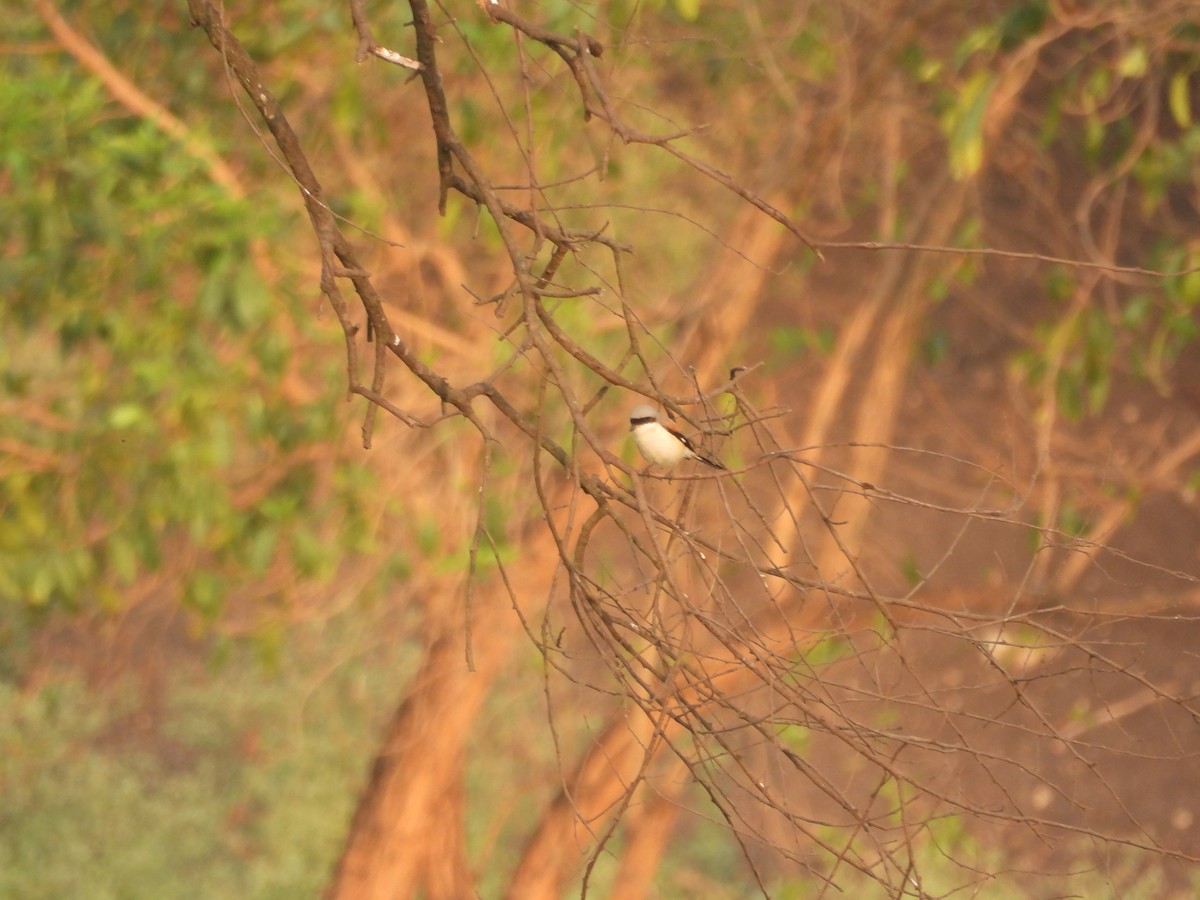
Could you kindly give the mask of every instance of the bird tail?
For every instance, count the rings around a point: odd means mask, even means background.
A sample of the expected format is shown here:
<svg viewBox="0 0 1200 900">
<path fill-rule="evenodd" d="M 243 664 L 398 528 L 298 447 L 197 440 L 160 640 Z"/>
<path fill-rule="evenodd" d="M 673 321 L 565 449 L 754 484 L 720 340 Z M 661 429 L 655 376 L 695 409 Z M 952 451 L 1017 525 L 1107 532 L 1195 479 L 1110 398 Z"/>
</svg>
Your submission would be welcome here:
<svg viewBox="0 0 1200 900">
<path fill-rule="evenodd" d="M 696 453 L 696 459 L 705 464 L 716 469 L 727 471 L 727 467 L 719 461 L 702 453 Z"/>
</svg>

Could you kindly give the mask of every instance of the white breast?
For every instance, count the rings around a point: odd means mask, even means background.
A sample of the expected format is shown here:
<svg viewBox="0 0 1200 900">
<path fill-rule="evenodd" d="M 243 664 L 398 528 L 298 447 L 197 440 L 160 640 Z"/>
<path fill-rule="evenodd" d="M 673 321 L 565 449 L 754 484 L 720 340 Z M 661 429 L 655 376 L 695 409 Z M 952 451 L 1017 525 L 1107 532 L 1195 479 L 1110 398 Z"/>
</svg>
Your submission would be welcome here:
<svg viewBox="0 0 1200 900">
<path fill-rule="evenodd" d="M 635 442 L 642 456 L 653 465 L 673 466 L 690 454 L 684 444 L 658 423 L 652 422 L 634 427 L 632 431 Z"/>
</svg>

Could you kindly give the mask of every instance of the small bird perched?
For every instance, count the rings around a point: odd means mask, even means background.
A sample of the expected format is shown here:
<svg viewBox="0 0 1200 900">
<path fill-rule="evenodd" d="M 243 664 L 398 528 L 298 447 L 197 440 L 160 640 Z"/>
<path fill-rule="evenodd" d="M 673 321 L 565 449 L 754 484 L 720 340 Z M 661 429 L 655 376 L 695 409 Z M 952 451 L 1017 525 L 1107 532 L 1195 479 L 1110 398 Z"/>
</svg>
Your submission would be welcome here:
<svg viewBox="0 0 1200 900">
<path fill-rule="evenodd" d="M 658 414 L 650 405 L 642 404 L 633 409 L 630 416 L 631 433 L 639 451 L 649 464 L 672 467 L 684 459 L 695 459 L 713 468 L 725 470 L 725 466 L 720 462 L 699 452 L 685 436 L 660 422 Z"/>
</svg>

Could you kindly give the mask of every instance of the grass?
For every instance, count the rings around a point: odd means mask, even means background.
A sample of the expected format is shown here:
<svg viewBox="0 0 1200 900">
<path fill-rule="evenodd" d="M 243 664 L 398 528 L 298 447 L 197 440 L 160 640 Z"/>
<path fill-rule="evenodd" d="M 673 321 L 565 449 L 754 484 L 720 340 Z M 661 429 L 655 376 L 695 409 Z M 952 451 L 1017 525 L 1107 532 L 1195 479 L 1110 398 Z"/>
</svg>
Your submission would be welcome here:
<svg viewBox="0 0 1200 900">
<path fill-rule="evenodd" d="M 291 635 L 273 672 L 264 668 L 251 647 L 237 649 L 219 666 L 191 658 L 170 671 L 156 721 L 147 721 L 144 699 L 129 680 L 98 691 L 88 688 L 77 671 L 59 670 L 36 691 L 22 692 L 6 681 L 0 685 L 0 897 L 57 898 L 293 898 L 318 897 L 336 860 L 382 721 L 401 691 L 413 653 L 403 647 L 362 651 L 360 635 L 328 626 Z M 346 660 L 330 670 L 329 658 Z"/>
<path fill-rule="evenodd" d="M 380 733 L 416 662 L 416 649 L 359 610 L 330 621 L 291 628 L 269 666 L 253 645 L 235 645 L 219 655 L 195 649 L 170 656 L 165 681 L 150 699 L 137 678 L 90 688 L 76 668 L 50 668 L 37 689 L 20 690 L 10 676 L 0 687 L 0 898 L 114 900 L 193 898 L 316 898 L 327 884 Z M 475 738 L 493 752 L 471 754 L 467 785 L 473 861 L 483 897 L 499 895 L 541 806 L 559 784 L 548 733 L 530 733 L 517 726 L 543 717 L 540 678 L 510 679 L 490 700 Z M 1105 859 L 1081 848 L 1078 868 L 1051 877 L 974 841 L 968 823 L 951 816 L 913 847 L 921 887 L 929 896 L 1007 898 L 1049 895 L 1162 897 L 1161 873 L 1136 854 L 1113 852 Z M 652 895 L 664 899 L 703 895 L 730 900 L 760 896 L 734 843 L 695 787 L 686 790 L 683 803 L 701 813 L 681 819 L 681 831 L 656 876 Z M 865 875 L 843 865 L 828 888 L 817 869 L 803 877 L 765 873 L 772 898 L 833 896 L 888 897 L 896 894 Z M 589 881 L 594 896 L 606 896 L 625 837 L 619 831 Z M 569 744 L 579 743 L 569 719 L 561 720 Z"/>
</svg>

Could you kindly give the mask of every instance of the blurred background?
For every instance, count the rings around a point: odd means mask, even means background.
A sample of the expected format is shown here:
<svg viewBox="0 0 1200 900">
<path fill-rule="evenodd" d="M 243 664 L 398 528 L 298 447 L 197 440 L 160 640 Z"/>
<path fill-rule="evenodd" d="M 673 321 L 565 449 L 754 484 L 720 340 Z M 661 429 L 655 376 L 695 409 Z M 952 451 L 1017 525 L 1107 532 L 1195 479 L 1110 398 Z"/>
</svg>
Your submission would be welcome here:
<svg viewBox="0 0 1200 900">
<path fill-rule="evenodd" d="M 1192 896 L 1197 876 L 1196 606 L 1200 596 L 1200 185 L 1200 20 L 1183 0 L 1090 4 L 1044 0 L 831 2 L 545 2 L 519 12 L 564 35 L 583 29 L 606 47 L 592 65 L 622 121 L 646 134 L 688 133 L 674 145 L 718 174 L 584 120 L 576 81 L 557 56 L 463 2 L 434 8 L 451 122 L 508 200 L 631 247 L 619 264 L 590 248 L 563 264 L 562 284 L 602 291 L 553 303 L 557 323 L 614 369 L 628 362 L 633 322 L 653 383 L 670 396 L 714 391 L 737 365 L 751 370 L 685 428 L 742 474 L 740 493 L 702 484 L 692 505 L 676 505 L 680 484 L 648 480 L 649 501 L 721 546 L 778 562 L 796 581 L 774 585 L 730 563 L 708 597 L 778 610 L 805 634 L 783 655 L 828 674 L 830 708 L 885 731 L 900 721 L 921 758 L 881 789 L 858 783 L 869 739 L 847 757 L 836 733 L 749 696 L 777 750 L 811 762 L 851 814 L 819 809 L 822 779 L 777 782 L 815 821 L 744 808 L 726 774 L 665 770 L 655 797 L 635 802 L 631 827 L 601 846 L 550 824 L 555 797 L 622 713 L 630 685 L 579 613 L 545 523 L 569 506 L 586 518 L 579 472 L 614 478 L 600 447 L 635 465 L 627 434 L 631 396 L 559 352 L 566 380 L 557 388 L 515 335 L 517 311 L 478 303 L 513 281 L 495 224 L 456 193 L 439 216 L 436 154 L 422 82 L 374 58 L 358 65 L 348 7 L 295 0 L 223 10 L 281 104 L 400 333 L 425 363 L 459 385 L 489 377 L 572 454 L 576 480 L 540 473 L 522 436 L 480 400 L 480 414 L 503 440 L 491 448 L 398 366 L 385 396 L 429 428 L 381 415 L 365 450 L 362 398 L 348 398 L 344 336 L 319 291 L 320 255 L 300 197 L 262 123 L 181 3 L 7 4 L 0 59 L 0 897 L 317 897 L 332 880 L 375 759 L 399 722 L 447 735 L 458 793 L 445 800 L 474 893 L 517 896 L 542 834 L 575 835 L 567 878 L 547 894 L 667 897 L 855 895 Z M 798 583 L 902 600 L 901 622 L 796 594 Z M 408 6 L 366 3 L 378 43 L 414 55 Z M 595 582 L 618 585 L 633 553 L 616 532 L 594 540 Z M 899 839 L 854 855 L 867 810 L 885 799 Z M 421 678 L 452 665 L 470 686 L 421 712 Z M 721 180 L 766 199 L 821 244 L 821 258 Z M 561 398 L 568 387 L 592 401 L 582 437 Z M 455 896 L 418 872 L 400 895 Z M 748 743 L 704 759 L 719 768 L 762 751 Z M 477 608 L 478 672 L 467 678 L 468 623 Z M 632 852 L 644 834 L 662 838 L 645 861 Z M 921 878 L 893 868 L 899 844 Z M 439 818 L 432 798 L 412 820 Z"/>
</svg>

